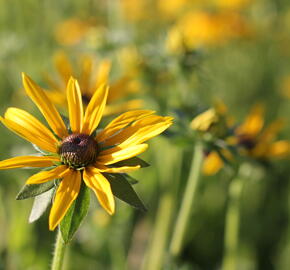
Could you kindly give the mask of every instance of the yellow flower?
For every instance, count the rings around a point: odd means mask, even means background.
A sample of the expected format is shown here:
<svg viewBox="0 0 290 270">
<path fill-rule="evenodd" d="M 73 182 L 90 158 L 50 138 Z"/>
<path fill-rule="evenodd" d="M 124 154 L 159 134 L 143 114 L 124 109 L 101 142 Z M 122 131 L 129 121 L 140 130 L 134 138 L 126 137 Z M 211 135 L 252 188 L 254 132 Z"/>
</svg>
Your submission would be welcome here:
<svg viewBox="0 0 290 270">
<path fill-rule="evenodd" d="M 255 105 L 248 116 L 245 120 L 243 124 L 239 126 L 236 130 L 236 134 L 238 142 L 244 152 L 248 155 L 252 157 L 257 159 L 280 158 L 284 158 L 289 155 L 290 151 L 290 142 L 282 140 L 280 141 L 274 141 L 277 134 L 283 127 L 283 121 L 279 120 L 279 119 L 271 123 L 270 125 L 263 129 L 264 125 L 264 107 L 261 105 Z"/>
<path fill-rule="evenodd" d="M 249 28 L 244 19 L 237 13 L 232 12 L 216 13 L 212 13 L 205 11 L 196 11 L 191 11 L 182 16 L 169 31 L 166 45 L 168 50 L 173 53 L 178 53 L 183 50 L 192 50 L 204 47 L 213 47 L 222 45 L 233 39 L 249 35 Z"/>
<path fill-rule="evenodd" d="M 27 112 L 17 108 L 8 108 L 4 116 L 0 118 L 1 122 L 7 127 L 20 136 L 49 153 L 43 156 L 23 156 L 11 158 L 0 162 L 0 169 L 8 169 L 24 167 L 48 167 L 53 166 L 53 168 L 33 175 L 27 180 L 26 184 L 40 184 L 55 179 L 62 179 L 57 189 L 49 218 L 49 229 L 53 231 L 63 218 L 73 202 L 78 196 L 82 181 L 93 190 L 101 205 L 109 214 L 113 214 L 115 210 L 115 203 L 110 184 L 103 173 L 125 173 L 139 169 L 141 165 L 116 167 L 115 163 L 125 161 L 145 151 L 148 146 L 144 142 L 162 132 L 172 124 L 172 118 L 153 115 L 154 111 L 143 110 L 130 111 L 122 114 L 109 123 L 102 131 L 95 135 L 95 131 L 98 126 L 104 111 L 108 94 L 108 87 L 101 85 L 95 93 L 84 111 L 80 88 L 76 79 L 70 78 L 66 90 L 68 105 L 70 129 L 68 129 L 57 110 L 44 91 L 23 73 L 23 82 L 26 92 L 42 113 L 51 129 L 49 129 Z"/>
<path fill-rule="evenodd" d="M 273 122 L 267 127 L 263 129 L 264 125 L 264 107 L 261 105 L 255 105 L 243 123 L 234 130 L 234 136 L 229 137 L 225 140 L 231 145 L 237 147 L 241 155 L 253 158 L 257 160 L 263 160 L 284 158 L 290 155 L 290 141 L 282 140 L 275 141 L 277 134 L 283 126 L 282 120 L 277 120 Z M 209 153 L 205 160 L 203 169 L 205 174 L 212 175 L 219 171 L 225 164 L 217 152 L 214 151 Z M 220 152 L 231 161 L 233 157 L 226 149 Z"/>
<path fill-rule="evenodd" d="M 78 78 L 79 83 L 82 90 L 82 99 L 84 104 L 87 105 L 94 94 L 94 91 L 102 84 L 108 83 L 110 70 L 111 70 L 111 62 L 107 59 L 100 61 L 98 68 L 95 67 L 93 58 L 87 55 L 82 57 L 80 60 L 79 69 L 80 71 L 77 76 L 76 72 L 67 56 L 63 51 L 59 51 L 54 57 L 55 65 L 60 77 L 60 81 L 56 81 L 47 74 L 45 74 L 45 78 L 51 89 L 47 93 L 51 100 L 57 105 L 62 108 L 66 108 L 66 86 L 71 75 L 71 74 Z M 108 105 L 105 110 L 104 114 L 107 115 L 119 113 L 128 110 L 136 109 L 142 107 L 142 100 L 135 99 L 128 101 L 119 101 L 124 97 L 139 90 L 139 86 L 137 81 L 132 79 L 131 74 L 127 74 L 116 81 L 110 86 L 110 92 L 108 96 Z"/>
<path fill-rule="evenodd" d="M 92 27 L 93 26 L 90 22 L 81 20 L 81 19 L 73 17 L 61 22 L 56 26 L 55 33 L 55 38 L 58 43 L 65 46 L 70 46 L 77 45 L 85 36 Z"/>
</svg>

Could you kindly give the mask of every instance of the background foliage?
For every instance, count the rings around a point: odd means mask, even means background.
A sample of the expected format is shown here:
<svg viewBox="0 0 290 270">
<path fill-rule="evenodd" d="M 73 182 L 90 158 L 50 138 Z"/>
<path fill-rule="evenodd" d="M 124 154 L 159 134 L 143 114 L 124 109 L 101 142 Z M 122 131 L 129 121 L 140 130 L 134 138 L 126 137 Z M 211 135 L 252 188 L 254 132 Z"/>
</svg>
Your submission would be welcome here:
<svg viewBox="0 0 290 270">
<path fill-rule="evenodd" d="M 71 244 L 67 256 L 66 269 L 219 269 L 222 263 L 224 243 L 225 218 L 228 200 L 228 191 L 231 178 L 225 169 L 213 176 L 202 176 L 191 214 L 185 239 L 180 256 L 174 259 L 167 252 L 190 168 L 195 136 L 188 123 L 200 112 L 212 106 L 216 100 L 221 100 L 227 105 L 229 114 L 238 122 L 243 121 L 254 104 L 263 102 L 266 108 L 266 123 L 280 117 L 285 120 L 285 126 L 279 137 L 289 140 L 290 122 L 290 85 L 289 81 L 290 67 L 290 4 L 285 0 L 232 1 L 245 3 L 234 8 L 215 4 L 220 1 L 202 1 L 192 1 L 190 9 L 206 12 L 238 13 L 249 31 L 246 35 L 230 38 L 221 35 L 221 41 L 208 44 L 203 41 L 191 47 L 174 50 L 169 45 L 169 33 L 188 10 L 173 8 L 172 12 L 164 11 L 164 6 L 169 7 L 175 1 L 164 1 L 95 0 L 71 1 L 0 0 L 0 92 L 1 116 L 9 106 L 19 107 L 38 114 L 37 110 L 23 93 L 20 72 L 24 71 L 45 88 L 44 71 L 57 77 L 52 57 L 58 49 L 64 50 L 75 62 L 79 54 L 92 53 L 98 60 L 108 58 L 113 61 L 111 76 L 112 81 L 130 71 L 138 81 L 140 91 L 133 95 L 143 100 L 145 109 L 155 109 L 159 114 L 176 116 L 176 124 L 164 135 L 151 141 L 149 151 L 141 157 L 152 165 L 131 175 L 140 181 L 134 186 L 147 207 L 148 212 L 140 212 L 118 200 L 116 215 L 110 217 L 101 209 L 92 195 L 89 213 Z M 289 158 L 269 163 L 265 167 L 255 166 L 253 174 L 244 184 L 241 202 L 241 219 L 239 241 L 239 269 L 290 269 L 289 186 Z M 33 224 L 27 223 L 33 200 L 16 201 L 15 196 L 33 170 L 1 171 L 0 194 L 0 269 L 49 269 L 55 233 L 48 231 L 47 214 Z M 1 125 L 1 138 L 0 149 L 1 159 L 34 152 L 31 146 Z M 73 19 L 78 21 L 61 31 L 64 23 Z M 82 28 L 79 40 L 71 42 L 78 35 L 74 33 L 78 27 Z M 191 23 L 190 28 L 203 28 L 202 22 Z"/>
</svg>

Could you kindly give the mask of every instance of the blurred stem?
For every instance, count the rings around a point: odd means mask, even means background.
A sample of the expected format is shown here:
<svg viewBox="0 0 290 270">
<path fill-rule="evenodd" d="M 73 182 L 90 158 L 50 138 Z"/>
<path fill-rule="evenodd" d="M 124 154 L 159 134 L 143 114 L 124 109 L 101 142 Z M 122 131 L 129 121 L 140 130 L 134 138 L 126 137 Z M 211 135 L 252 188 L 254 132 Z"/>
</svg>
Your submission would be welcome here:
<svg viewBox="0 0 290 270">
<path fill-rule="evenodd" d="M 52 265 L 51 270 L 62 270 L 63 268 L 62 269 L 63 264 L 66 245 L 63 240 L 61 234 L 60 229 L 58 229 L 57 237 L 56 238 L 55 249 L 54 249 Z"/>
<path fill-rule="evenodd" d="M 170 254 L 176 257 L 179 255 L 182 247 L 184 238 L 185 236 L 186 230 L 196 193 L 199 182 L 202 164 L 203 156 L 203 148 L 201 142 L 196 142 L 194 149 L 194 154 L 192 163 L 187 184 L 185 190 L 179 213 L 177 219 L 172 239 L 170 245 Z"/>
<path fill-rule="evenodd" d="M 225 226 L 224 243 L 224 255 L 222 265 L 222 270 L 233 270 L 237 269 L 238 249 L 239 236 L 240 220 L 240 208 L 241 196 L 245 180 L 249 175 L 251 171 L 251 166 L 248 164 L 241 164 L 238 174 L 231 182 L 229 188 L 229 193 L 228 206 L 226 216 Z"/>
<path fill-rule="evenodd" d="M 171 154 L 173 158 L 166 163 L 166 173 L 163 173 L 162 177 L 166 178 L 167 184 L 166 191 L 162 195 L 159 204 L 156 216 L 157 217 L 156 221 L 154 225 L 154 229 L 152 238 L 146 260 L 143 269 L 150 270 L 157 270 L 162 268 L 162 263 L 164 262 L 164 258 L 168 236 L 173 214 L 176 201 L 177 190 L 178 188 L 182 163 L 182 152 L 178 147 L 174 148 L 171 145 Z"/>
</svg>

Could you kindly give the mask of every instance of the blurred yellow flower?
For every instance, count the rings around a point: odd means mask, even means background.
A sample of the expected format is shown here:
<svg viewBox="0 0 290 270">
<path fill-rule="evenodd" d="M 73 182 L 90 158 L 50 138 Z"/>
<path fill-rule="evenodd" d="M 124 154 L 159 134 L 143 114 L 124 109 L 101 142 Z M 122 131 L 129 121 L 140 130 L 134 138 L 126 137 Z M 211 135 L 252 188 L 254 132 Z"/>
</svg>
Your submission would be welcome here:
<svg viewBox="0 0 290 270">
<path fill-rule="evenodd" d="M 234 137 L 230 137 L 226 139 L 230 145 L 237 147 L 240 154 L 259 160 L 264 160 L 284 158 L 290 155 L 290 142 L 286 140 L 281 140 L 275 141 L 277 134 L 283 126 L 282 120 L 277 120 L 271 123 L 268 127 L 264 128 L 264 107 L 261 105 L 255 105 L 243 123 L 234 130 Z M 208 154 L 204 163 L 204 172 L 209 175 L 215 174 L 217 172 L 224 166 L 223 160 L 217 152 L 213 151 Z M 234 159 L 227 150 L 225 150 L 220 152 L 226 157 L 230 159 Z"/>
<path fill-rule="evenodd" d="M 92 26 L 92 24 L 87 21 L 84 21 L 78 18 L 70 18 L 64 21 L 63 21 L 56 25 L 55 32 L 55 38 L 58 43 L 65 46 L 72 46 L 78 44 L 84 37 Z"/>
<path fill-rule="evenodd" d="M 190 11 L 180 18 L 176 23 L 169 31 L 166 44 L 167 50 L 175 54 L 185 50 L 192 50 L 205 47 L 213 47 L 225 44 L 229 41 L 238 38 L 248 36 L 250 32 L 250 28 L 243 17 L 237 13 L 232 12 L 212 13 L 205 11 Z"/>
<path fill-rule="evenodd" d="M 45 74 L 45 78 L 50 88 L 47 92 L 48 95 L 53 102 L 60 107 L 65 108 L 66 106 L 66 86 L 70 76 L 75 76 L 79 81 L 82 91 L 83 104 L 87 105 L 94 94 L 94 92 L 101 84 L 108 83 L 109 79 L 109 75 L 111 68 L 111 62 L 107 59 L 100 61 L 99 65 L 96 67 L 92 56 L 87 55 L 80 58 L 79 69 L 74 68 L 68 57 L 64 52 L 61 51 L 56 53 L 54 58 L 55 62 L 55 67 L 58 72 L 60 81 L 53 79 L 49 74 Z M 142 106 L 142 101 L 135 99 L 128 101 L 123 101 L 121 100 L 130 94 L 138 92 L 139 90 L 139 85 L 137 81 L 132 78 L 133 73 L 128 72 L 127 74 L 111 84 L 109 95 L 107 100 L 108 104 L 105 111 L 105 115 L 108 115 L 122 112 L 128 110 L 139 108 Z"/>
<path fill-rule="evenodd" d="M 127 20 L 131 22 L 136 22 L 145 19 L 147 16 L 148 18 L 148 12 L 153 10 L 151 9 L 150 8 L 149 1 L 147 0 L 137 0 L 139 1 L 133 0 L 120 0 L 121 7 L 123 12 L 123 16 L 125 20 Z"/>
<path fill-rule="evenodd" d="M 54 179 L 62 179 L 56 191 L 49 217 L 49 229 L 54 230 L 59 224 L 78 195 L 83 181 L 87 187 L 93 190 L 101 205 L 111 216 L 115 210 L 115 203 L 110 183 L 106 177 L 106 173 L 124 173 L 134 171 L 140 168 L 140 164 L 129 164 L 127 160 L 144 152 L 149 147 L 144 142 L 160 134 L 172 124 L 172 117 L 163 117 L 155 115 L 153 111 L 145 110 L 130 111 L 122 114 L 109 123 L 105 128 L 96 135 L 94 133 L 100 122 L 104 111 L 108 94 L 108 87 L 103 84 L 95 91 L 86 109 L 83 108 L 82 95 L 77 81 L 71 77 L 68 82 L 66 91 L 68 106 L 70 128 L 66 127 L 62 118 L 44 91 L 23 73 L 23 83 L 27 94 L 39 109 L 50 126 L 52 132 L 38 120 L 27 112 L 17 108 L 9 108 L 5 113 L 4 118 L 0 118 L 1 122 L 8 128 L 28 141 L 34 144 L 47 153 L 42 156 L 21 156 L 8 159 L 0 162 L 0 169 L 9 169 L 27 167 L 53 167 L 48 170 L 44 170 L 33 175 L 27 180 L 26 184 L 41 184 Z M 123 160 L 123 165 L 115 164 Z"/>
</svg>

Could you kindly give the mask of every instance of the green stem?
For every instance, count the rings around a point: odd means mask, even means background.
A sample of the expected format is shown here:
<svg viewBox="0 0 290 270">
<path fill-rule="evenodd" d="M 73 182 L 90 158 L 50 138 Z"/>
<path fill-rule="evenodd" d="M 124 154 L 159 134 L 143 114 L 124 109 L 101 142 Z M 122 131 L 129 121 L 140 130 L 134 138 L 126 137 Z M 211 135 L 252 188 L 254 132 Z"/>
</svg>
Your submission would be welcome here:
<svg viewBox="0 0 290 270">
<path fill-rule="evenodd" d="M 180 254 L 186 230 L 196 193 L 199 182 L 202 164 L 203 156 L 203 150 L 201 142 L 197 142 L 194 148 L 194 155 L 191 167 L 187 184 L 185 188 L 185 192 L 183 198 L 175 227 L 170 245 L 170 254 L 176 257 Z"/>
<path fill-rule="evenodd" d="M 238 174 L 231 182 L 229 188 L 229 192 L 228 207 L 226 215 L 224 241 L 224 255 L 222 265 L 222 270 L 233 270 L 237 269 L 238 251 L 239 236 L 240 220 L 240 208 L 241 196 L 245 179 L 247 179 L 251 171 L 251 167 L 247 164 L 241 164 Z"/>
<path fill-rule="evenodd" d="M 55 246 L 52 263 L 51 270 L 62 270 L 63 268 L 62 269 L 63 264 L 65 251 L 66 247 L 66 245 L 63 240 L 61 234 L 60 230 L 59 229 L 57 234 Z"/>
<path fill-rule="evenodd" d="M 180 175 L 183 158 L 183 153 L 179 147 L 172 145 L 167 141 L 158 142 L 158 147 L 169 150 L 165 153 L 166 158 L 155 157 L 162 163 L 158 166 L 158 177 L 160 181 L 162 193 L 159 202 L 152 234 L 145 258 L 141 270 L 158 270 L 164 267 L 165 256 L 172 220 L 175 209 L 175 205 L 177 198 L 177 191 L 179 184 Z"/>
</svg>

